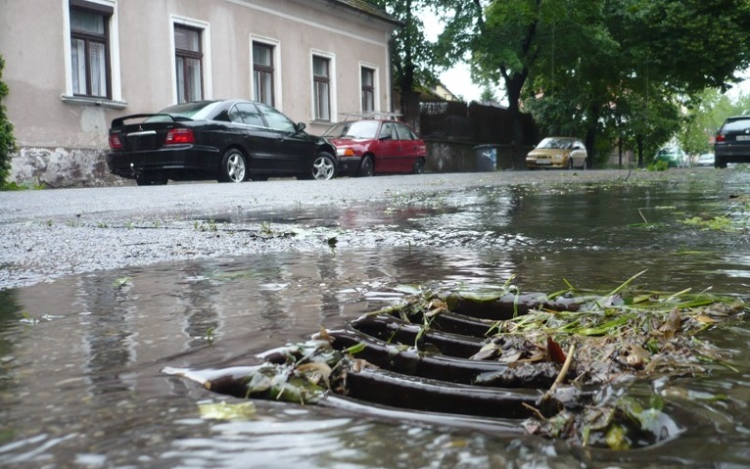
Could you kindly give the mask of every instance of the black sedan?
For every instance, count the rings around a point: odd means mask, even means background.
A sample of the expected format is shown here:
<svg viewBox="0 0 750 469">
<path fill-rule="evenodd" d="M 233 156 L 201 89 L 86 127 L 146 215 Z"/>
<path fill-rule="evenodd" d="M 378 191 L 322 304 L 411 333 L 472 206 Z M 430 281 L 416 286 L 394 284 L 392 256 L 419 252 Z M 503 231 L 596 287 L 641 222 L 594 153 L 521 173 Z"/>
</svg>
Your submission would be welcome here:
<svg viewBox="0 0 750 469">
<path fill-rule="evenodd" d="M 293 122 L 278 110 L 261 103 L 238 100 L 223 100 L 186 103 L 168 107 L 155 114 L 137 114 L 114 119 L 109 134 L 110 151 L 107 155 L 107 163 L 112 173 L 127 178 L 135 179 L 138 185 L 163 185 L 170 179 L 175 181 L 215 179 L 221 182 L 241 182 L 248 179 L 265 180 L 271 177 L 291 177 L 325 180 L 335 177 L 338 169 L 335 147 L 325 139 L 304 132 L 305 124 Z"/>
<path fill-rule="evenodd" d="M 714 152 L 715 156 L 714 161 L 715 168 L 726 168 L 728 163 L 746 163 L 750 162 L 750 116 L 737 116 L 735 117 L 728 117 L 718 131 L 715 139 Z"/>
</svg>

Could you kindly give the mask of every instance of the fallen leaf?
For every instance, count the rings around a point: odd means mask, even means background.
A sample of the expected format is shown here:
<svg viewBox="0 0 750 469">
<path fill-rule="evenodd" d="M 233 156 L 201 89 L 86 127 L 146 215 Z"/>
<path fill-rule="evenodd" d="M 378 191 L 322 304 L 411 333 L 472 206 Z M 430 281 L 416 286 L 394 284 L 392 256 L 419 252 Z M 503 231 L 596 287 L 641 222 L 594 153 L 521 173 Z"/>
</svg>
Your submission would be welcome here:
<svg viewBox="0 0 750 469">
<path fill-rule="evenodd" d="M 547 337 L 547 350 L 551 361 L 558 364 L 564 364 L 566 360 L 565 354 L 560 345 L 555 342 L 551 337 Z"/>
</svg>

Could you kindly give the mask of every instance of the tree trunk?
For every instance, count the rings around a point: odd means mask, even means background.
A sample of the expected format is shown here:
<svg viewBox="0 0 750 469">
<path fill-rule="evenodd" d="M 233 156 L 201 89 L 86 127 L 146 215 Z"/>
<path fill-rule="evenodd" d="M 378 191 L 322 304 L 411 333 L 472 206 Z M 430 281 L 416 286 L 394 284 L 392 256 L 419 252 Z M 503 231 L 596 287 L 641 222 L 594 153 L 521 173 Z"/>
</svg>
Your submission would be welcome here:
<svg viewBox="0 0 750 469">
<path fill-rule="evenodd" d="M 589 123 L 587 131 L 585 144 L 587 149 L 588 156 L 587 161 L 587 166 L 592 169 L 594 168 L 596 141 L 598 123 L 599 113 L 599 106 L 595 103 L 591 105 L 589 113 Z"/>
<path fill-rule="evenodd" d="M 522 88 L 526 78 L 525 74 L 515 74 L 509 77 L 506 77 L 505 81 L 508 100 L 509 102 L 508 112 L 512 125 L 512 145 L 514 149 L 514 168 L 525 168 L 525 155 L 522 149 L 526 139 L 525 138 L 524 131 L 521 119 L 520 104 L 520 99 Z"/>
<path fill-rule="evenodd" d="M 642 135 L 638 135 L 637 134 L 636 139 L 638 154 L 638 167 L 643 169 L 644 165 L 643 152 L 643 137 Z"/>
</svg>

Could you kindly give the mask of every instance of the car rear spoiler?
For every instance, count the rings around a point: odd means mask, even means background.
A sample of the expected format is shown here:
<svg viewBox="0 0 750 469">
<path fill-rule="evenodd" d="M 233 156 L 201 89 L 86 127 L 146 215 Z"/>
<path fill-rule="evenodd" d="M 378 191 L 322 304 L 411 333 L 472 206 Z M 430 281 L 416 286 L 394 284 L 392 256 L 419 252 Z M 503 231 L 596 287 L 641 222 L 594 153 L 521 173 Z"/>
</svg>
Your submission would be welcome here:
<svg viewBox="0 0 750 469">
<path fill-rule="evenodd" d="M 120 127 L 124 126 L 124 122 L 127 120 L 138 119 L 143 119 L 158 116 L 164 117 L 168 118 L 174 122 L 176 122 L 179 120 L 189 120 L 185 118 L 178 119 L 169 114 L 158 114 L 136 114 L 124 116 L 119 118 L 113 119 L 112 124 L 112 128 Z"/>
</svg>

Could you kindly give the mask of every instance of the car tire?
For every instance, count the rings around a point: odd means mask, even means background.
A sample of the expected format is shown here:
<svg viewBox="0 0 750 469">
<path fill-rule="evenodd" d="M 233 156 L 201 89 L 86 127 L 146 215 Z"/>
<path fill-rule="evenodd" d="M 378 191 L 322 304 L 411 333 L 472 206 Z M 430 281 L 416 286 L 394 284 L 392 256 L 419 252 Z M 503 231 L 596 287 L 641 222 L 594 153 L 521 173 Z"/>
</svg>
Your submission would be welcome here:
<svg viewBox="0 0 750 469">
<path fill-rule="evenodd" d="M 157 175 L 149 175 L 141 174 L 135 177 L 135 181 L 138 186 L 143 186 L 166 185 L 167 183 L 167 178 L 163 176 Z"/>
<path fill-rule="evenodd" d="M 415 162 L 412 171 L 413 174 L 422 174 L 424 171 L 425 164 L 425 160 L 422 158 L 418 158 Z"/>
<path fill-rule="evenodd" d="M 574 168 L 574 162 L 572 157 L 570 157 L 568 158 L 567 169 L 569 170 L 573 170 Z"/>
<path fill-rule="evenodd" d="M 725 158 L 720 158 L 722 157 L 715 156 L 714 167 L 716 168 L 725 169 L 727 166 L 727 162 Z"/>
<path fill-rule="evenodd" d="M 248 175 L 246 160 L 244 154 L 238 148 L 230 148 L 225 153 L 222 159 L 220 170 L 219 182 L 233 182 L 237 183 L 245 181 Z"/>
<path fill-rule="evenodd" d="M 312 166 L 309 171 L 309 176 L 305 174 L 305 178 L 320 180 L 330 180 L 336 176 L 336 162 L 333 156 L 327 153 L 319 153 L 314 160 Z"/>
<path fill-rule="evenodd" d="M 360 166 L 358 174 L 361 177 L 372 177 L 374 174 L 374 166 L 372 157 L 368 155 L 363 156 Z"/>
</svg>

